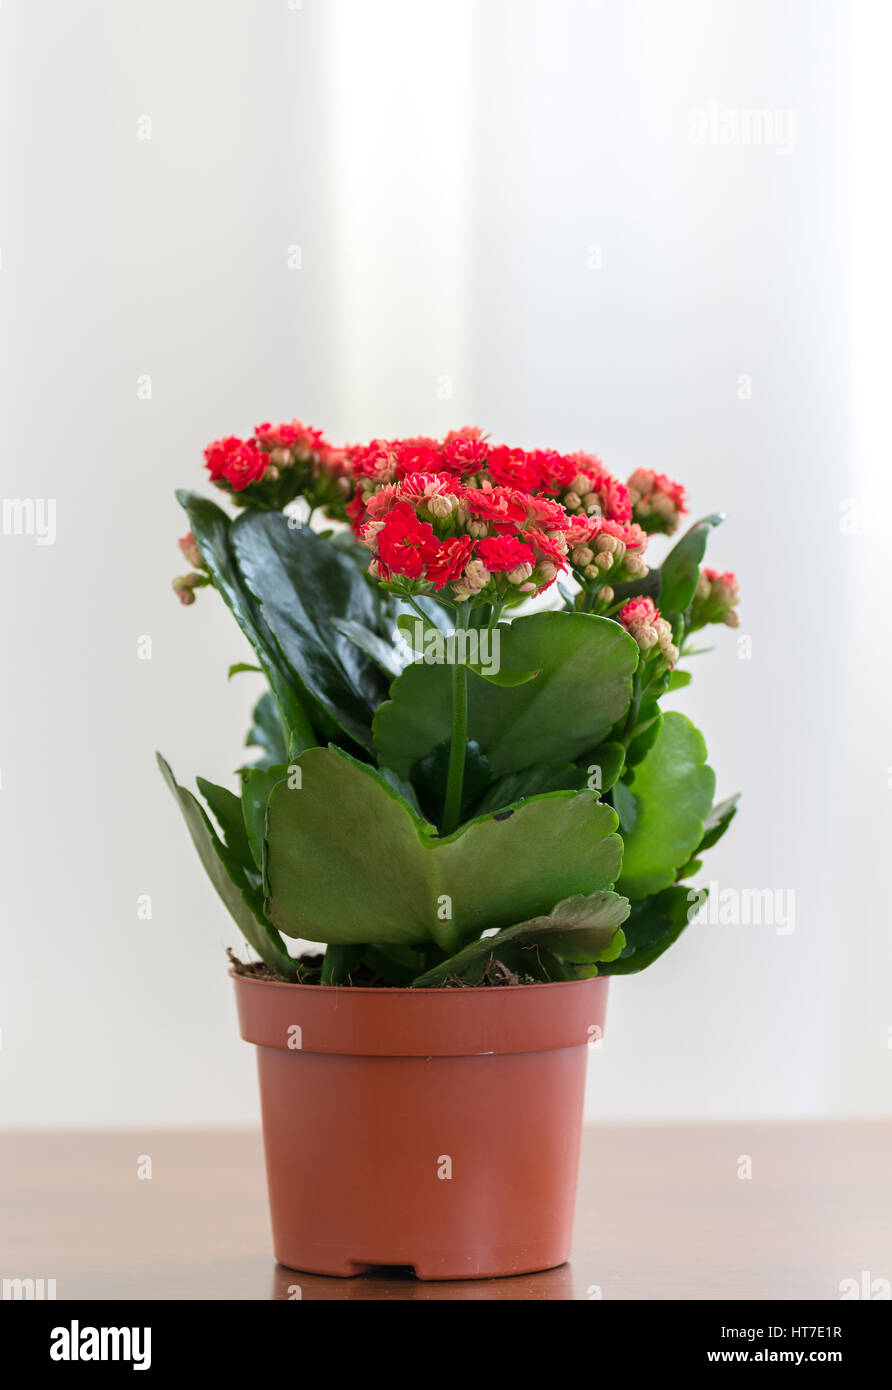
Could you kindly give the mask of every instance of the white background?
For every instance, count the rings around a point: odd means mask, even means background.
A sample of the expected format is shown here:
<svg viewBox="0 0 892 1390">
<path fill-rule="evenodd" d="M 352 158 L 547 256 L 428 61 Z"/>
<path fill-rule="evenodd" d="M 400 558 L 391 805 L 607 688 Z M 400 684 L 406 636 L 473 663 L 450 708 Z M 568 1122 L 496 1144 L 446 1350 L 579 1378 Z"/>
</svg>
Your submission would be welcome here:
<svg viewBox="0 0 892 1390">
<path fill-rule="evenodd" d="M 478 424 L 514 444 L 595 449 L 621 478 L 638 465 L 660 468 L 686 482 L 695 514 L 726 510 L 710 559 L 739 573 L 749 660 L 723 629 L 681 704 L 706 733 L 721 796 L 743 790 L 741 815 L 703 874 L 725 888 L 795 893 L 795 930 L 743 924 L 694 928 L 651 972 L 613 982 L 606 1043 L 590 1060 L 589 1117 L 774 1116 L 887 1112 L 892 1092 L 892 935 L 886 903 L 890 829 L 888 395 L 887 20 L 882 7 L 821 0 L 303 0 L 128 0 L 122 3 L 5 0 L 2 6 L 4 202 L 0 220 L 4 427 L 1 496 L 57 499 L 57 542 L 0 535 L 3 617 L 0 817 L 3 830 L 0 1121 L 17 1125 L 245 1123 L 258 1117 L 251 1050 L 238 1039 L 223 947 L 238 937 L 208 885 L 152 758 L 159 746 L 184 782 L 198 773 L 222 782 L 240 762 L 255 678 L 225 679 L 243 641 L 213 593 L 182 610 L 169 589 L 184 529 L 173 488 L 204 485 L 200 449 L 211 438 L 296 414 L 340 440 Z M 786 147 L 691 143 L 691 111 L 716 108 L 793 111 L 794 139 Z M 136 917 L 141 894 L 151 895 L 152 920 Z M 139 376 L 151 376 L 151 399 L 137 398 Z"/>
</svg>

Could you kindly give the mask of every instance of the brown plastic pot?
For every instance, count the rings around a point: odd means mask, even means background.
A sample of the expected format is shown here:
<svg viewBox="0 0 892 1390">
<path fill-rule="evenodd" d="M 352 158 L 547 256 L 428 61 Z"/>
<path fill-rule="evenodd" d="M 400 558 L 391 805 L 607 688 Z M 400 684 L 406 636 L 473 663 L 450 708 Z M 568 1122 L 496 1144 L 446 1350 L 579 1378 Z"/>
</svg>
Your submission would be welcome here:
<svg viewBox="0 0 892 1390">
<path fill-rule="evenodd" d="M 257 1047 L 264 1140 L 275 1256 L 284 1265 L 314 1273 L 349 1276 L 380 1266 L 411 1266 L 420 1279 L 482 1278 L 524 1273 L 558 1266 L 569 1257 L 580 1142 L 587 1045 L 603 1033 L 608 979 L 512 987 L 427 989 L 321 987 L 268 982 L 234 974 L 241 1035 Z"/>
</svg>

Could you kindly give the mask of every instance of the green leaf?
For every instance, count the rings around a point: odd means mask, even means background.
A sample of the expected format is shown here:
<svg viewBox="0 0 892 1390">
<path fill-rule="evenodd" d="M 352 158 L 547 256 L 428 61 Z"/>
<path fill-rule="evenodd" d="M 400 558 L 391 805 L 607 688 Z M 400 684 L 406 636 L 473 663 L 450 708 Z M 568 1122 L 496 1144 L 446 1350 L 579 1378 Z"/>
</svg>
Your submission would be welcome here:
<svg viewBox="0 0 892 1390">
<path fill-rule="evenodd" d="M 370 717 L 388 691 L 386 683 L 373 661 L 332 625 L 332 618 L 347 619 L 374 631 L 377 616 L 373 592 L 351 561 L 307 527 L 291 528 L 282 513 L 247 512 L 232 525 L 232 545 L 242 575 L 282 653 L 310 700 L 356 743 L 371 749 Z"/>
<path fill-rule="evenodd" d="M 531 797 L 558 790 L 581 790 L 586 787 L 587 773 L 576 765 L 568 764 L 534 766 L 515 773 L 508 774 L 491 785 L 476 807 L 476 815 L 491 814 L 508 806 L 516 805 Z"/>
<path fill-rule="evenodd" d="M 657 894 L 632 903 L 630 915 L 624 926 L 626 945 L 619 957 L 599 968 L 601 974 L 626 974 L 637 973 L 651 964 L 675 942 L 688 924 L 688 912 L 692 905 L 685 887 L 670 887 Z"/>
<path fill-rule="evenodd" d="M 287 952 L 276 931 L 263 916 L 258 916 L 255 893 L 234 854 L 217 836 L 205 811 L 192 793 L 178 785 L 169 766 L 161 755 L 157 753 L 158 764 L 165 781 L 177 801 L 202 864 L 219 896 L 248 942 L 268 966 L 289 978 L 296 978 L 296 964 Z"/>
<path fill-rule="evenodd" d="M 284 934 L 314 941 L 410 945 L 432 941 L 450 953 L 486 929 L 506 927 L 541 913 L 566 896 L 610 888 L 619 872 L 621 850 L 614 811 L 589 792 L 557 792 L 529 800 L 517 809 L 475 819 L 447 838 L 435 837 L 432 826 L 419 818 L 378 772 L 334 747 L 310 750 L 300 757 L 301 786 L 298 791 L 281 782 L 271 794 L 268 812 L 266 873 L 268 916 Z"/>
<path fill-rule="evenodd" d="M 217 590 L 231 611 L 243 633 L 254 647 L 284 721 L 290 731 L 295 752 L 314 745 L 317 739 L 295 688 L 296 680 L 283 657 L 239 571 L 232 543 L 233 522 L 217 504 L 182 489 L 176 495 L 186 513 L 206 566 Z"/>
<path fill-rule="evenodd" d="M 715 845 L 723 836 L 737 813 L 740 792 L 724 801 L 713 806 L 704 823 L 704 834 L 696 849 L 698 854 L 707 850 Z"/>
<path fill-rule="evenodd" d="M 421 953 L 413 948 L 390 945 L 386 947 L 370 945 L 362 948 L 362 958 L 364 963 L 391 986 L 405 987 L 411 984 L 418 974 L 421 961 Z"/>
<path fill-rule="evenodd" d="M 242 813 L 242 805 L 239 797 L 228 789 L 210 782 L 199 776 L 196 780 L 199 790 L 207 802 L 223 833 L 225 845 L 233 854 L 241 867 L 250 869 L 253 863 L 253 859 Z"/>
<path fill-rule="evenodd" d="M 710 531 L 724 520 L 724 514 L 715 513 L 694 523 L 669 553 L 660 567 L 661 581 L 659 607 L 664 618 L 675 612 L 684 612 L 693 600 L 699 576 L 699 567 L 705 553 L 706 545 Z"/>
<path fill-rule="evenodd" d="M 432 753 L 418 762 L 412 769 L 412 784 L 417 787 L 420 806 L 423 812 L 433 824 L 438 825 L 442 813 L 447 784 L 451 744 L 447 741 L 438 746 Z M 488 761 L 480 752 L 478 745 L 470 740 L 466 745 L 461 814 L 462 820 L 492 783 L 492 772 Z"/>
<path fill-rule="evenodd" d="M 634 794 L 626 783 L 619 781 L 614 786 L 612 790 L 613 804 L 618 816 L 620 831 L 624 836 L 628 836 L 634 831 L 638 816 L 638 802 Z"/>
<path fill-rule="evenodd" d="M 553 611 L 522 617 L 501 629 L 501 661 L 506 669 L 524 671 L 540 668 L 540 675 L 523 685 L 509 689 L 477 681 L 469 683 L 469 738 L 478 743 L 497 777 L 538 764 L 558 764 L 571 761 L 605 738 L 615 723 L 625 715 L 631 695 L 631 676 L 638 663 L 638 645 L 616 622 L 591 615 Z M 372 725 L 381 761 L 406 776 L 414 764 L 451 736 L 451 673 L 446 666 L 411 664 L 391 686 L 391 699 L 380 707 Z"/>
<path fill-rule="evenodd" d="M 396 623 L 411 650 L 417 652 L 416 663 L 451 666 L 458 664 L 464 665 L 481 678 L 497 686 L 512 687 L 525 684 L 541 673 L 538 668 L 524 671 L 502 667 L 500 658 L 501 638 L 508 627 L 456 629 L 447 633 L 435 624 L 416 615 L 401 615 Z M 475 650 L 478 658 L 483 652 L 483 660 L 472 659 Z"/>
<path fill-rule="evenodd" d="M 265 757 L 258 762 L 258 767 L 287 763 L 289 752 L 277 706 L 271 694 L 267 692 L 260 697 L 253 710 L 252 724 L 245 741 L 246 747 L 259 747 L 265 749 Z"/>
<path fill-rule="evenodd" d="M 657 698 L 649 696 L 643 700 L 638 713 L 638 720 L 626 753 L 626 765 L 632 768 L 644 759 L 658 738 L 663 718 Z"/>
<path fill-rule="evenodd" d="M 267 806 L 272 789 L 280 781 L 287 777 L 289 766 L 281 764 L 266 768 L 254 768 L 247 771 L 243 777 L 241 804 L 240 808 L 252 857 L 257 867 L 262 870 Z"/>
<path fill-rule="evenodd" d="M 646 897 L 671 884 L 678 868 L 687 862 L 699 844 L 704 832 L 704 821 L 711 807 L 715 784 L 714 772 L 706 764 L 706 748 L 702 735 L 684 715 L 674 711 L 664 714 L 657 739 L 645 758 L 635 769 L 632 787 L 639 808 L 634 830 L 624 835 L 623 871 L 617 887 L 633 899 Z"/>
<path fill-rule="evenodd" d="M 237 674 L 250 672 L 255 673 L 262 673 L 262 667 L 250 663 L 241 662 L 232 664 L 228 669 L 227 679 L 230 680 Z"/>
<path fill-rule="evenodd" d="M 617 958 L 625 943 L 624 934 L 617 929 L 629 914 L 629 900 L 614 893 L 601 891 L 586 895 L 575 895 L 558 902 L 547 915 L 541 915 L 474 942 L 415 980 L 415 987 L 438 987 L 453 976 L 475 984 L 482 976 L 486 965 L 492 958 L 502 959 L 505 948 L 522 948 L 533 957 L 540 946 L 561 960 L 590 963 Z"/>
<path fill-rule="evenodd" d="M 338 632 L 368 656 L 389 679 L 395 679 L 404 669 L 404 664 L 398 659 L 394 645 L 375 632 L 352 620 L 334 617 L 330 620 Z"/>
<path fill-rule="evenodd" d="M 691 672 L 675 668 L 670 674 L 667 684 L 667 692 L 671 692 L 685 687 L 690 684 L 692 677 Z"/>
<path fill-rule="evenodd" d="M 585 771 L 587 787 L 602 794 L 609 790 L 615 784 L 623 770 L 626 759 L 626 750 L 620 742 L 606 742 L 584 756 L 579 762 Z"/>
</svg>

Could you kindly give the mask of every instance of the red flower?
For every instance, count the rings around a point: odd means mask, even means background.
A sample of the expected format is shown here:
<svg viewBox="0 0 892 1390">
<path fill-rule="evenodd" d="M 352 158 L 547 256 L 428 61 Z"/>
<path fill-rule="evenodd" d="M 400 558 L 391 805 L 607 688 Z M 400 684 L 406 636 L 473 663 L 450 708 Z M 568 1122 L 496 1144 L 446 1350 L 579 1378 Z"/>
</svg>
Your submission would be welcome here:
<svg viewBox="0 0 892 1390">
<path fill-rule="evenodd" d="M 490 452 L 488 460 L 488 469 L 496 484 L 531 492 L 539 483 L 539 473 L 535 464 L 524 450 L 500 446 Z"/>
<path fill-rule="evenodd" d="M 212 480 L 216 481 L 223 476 L 224 470 L 228 460 L 233 451 L 243 445 L 243 441 L 239 437 L 229 436 L 213 442 L 204 449 L 204 458 Z"/>
<path fill-rule="evenodd" d="M 401 479 L 409 475 L 419 473 L 437 473 L 442 469 L 442 463 L 438 446 L 435 440 L 422 437 L 417 439 L 392 442 L 392 453 L 395 464 L 397 477 Z"/>
<path fill-rule="evenodd" d="M 513 570 L 524 563 L 534 565 L 536 557 L 533 548 L 518 539 L 507 535 L 478 540 L 476 554 L 491 572 L 505 572 Z"/>
<path fill-rule="evenodd" d="M 410 504 L 404 501 L 398 503 L 388 514 L 376 536 L 378 555 L 387 570 L 415 579 L 422 577 L 428 555 L 436 553 L 437 540 L 429 523 L 420 521 Z"/>
<path fill-rule="evenodd" d="M 269 463 L 269 456 L 260 450 L 253 441 L 244 442 L 236 437 L 227 437 L 208 446 L 204 452 L 207 466 L 213 481 L 218 482 L 222 479 L 235 491 L 241 491 L 262 477 Z"/>
<path fill-rule="evenodd" d="M 553 450 L 538 450 L 530 453 L 529 458 L 538 473 L 540 489 L 547 492 L 556 493 L 570 486 L 579 471 L 578 466 L 571 457 L 564 456 Z"/>
<path fill-rule="evenodd" d="M 486 484 L 481 488 L 468 488 L 466 492 L 466 501 L 472 514 L 500 525 L 520 527 L 528 520 L 525 494 L 506 487 L 492 487 Z"/>
<path fill-rule="evenodd" d="M 269 463 L 269 456 L 258 448 L 254 443 L 242 443 L 231 451 L 223 469 L 223 477 L 235 491 L 241 491 L 262 477 Z"/>
<path fill-rule="evenodd" d="M 450 538 L 440 542 L 433 551 L 426 552 L 426 578 L 434 583 L 436 589 L 440 589 L 460 576 L 471 557 L 473 542 L 467 534 Z"/>
<path fill-rule="evenodd" d="M 462 476 L 474 473 L 480 470 L 486 462 L 489 451 L 488 445 L 478 432 L 466 433 L 460 431 L 447 436 L 441 448 L 442 465 Z"/>
<path fill-rule="evenodd" d="M 303 425 L 297 418 L 291 421 L 274 426 L 267 422 L 255 427 L 254 434 L 257 443 L 270 450 L 278 448 L 290 449 L 303 454 L 326 450 L 328 445 L 321 431 Z"/>
</svg>

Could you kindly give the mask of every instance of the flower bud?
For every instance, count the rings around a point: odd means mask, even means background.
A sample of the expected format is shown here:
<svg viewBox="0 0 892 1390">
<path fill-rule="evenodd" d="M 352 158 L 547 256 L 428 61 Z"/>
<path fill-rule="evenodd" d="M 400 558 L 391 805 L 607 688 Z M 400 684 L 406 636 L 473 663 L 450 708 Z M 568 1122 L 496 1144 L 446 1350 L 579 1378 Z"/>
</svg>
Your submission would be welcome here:
<svg viewBox="0 0 892 1390">
<path fill-rule="evenodd" d="M 601 505 L 597 493 L 589 493 L 581 498 L 581 503 L 587 514 L 591 516 L 600 516 L 602 511 Z"/>
<path fill-rule="evenodd" d="M 204 567 L 204 562 L 191 529 L 187 534 L 178 541 L 179 548 L 187 563 L 195 569 Z"/>
<path fill-rule="evenodd" d="M 615 559 L 611 553 L 602 551 L 595 556 L 594 564 L 602 570 L 608 570 L 612 568 Z"/>
<path fill-rule="evenodd" d="M 183 606 L 191 606 L 195 601 L 195 588 L 204 585 L 207 581 L 207 577 L 193 572 L 183 576 L 176 576 L 172 582 L 172 587 Z"/>
<path fill-rule="evenodd" d="M 542 584 L 549 584 L 556 578 L 558 571 L 556 566 L 551 561 L 544 561 L 538 566 L 538 570 Z"/>
<path fill-rule="evenodd" d="M 596 550 L 602 553 L 607 553 L 615 555 L 619 555 L 623 553 L 625 548 L 622 542 L 616 537 L 605 533 L 597 536 L 595 543 Z"/>
<path fill-rule="evenodd" d="M 585 567 L 583 571 L 584 577 L 590 580 L 596 579 L 600 576 L 601 572 L 597 565 L 591 564 Z"/>
<path fill-rule="evenodd" d="M 722 615 L 722 622 L 726 625 L 732 628 L 738 627 L 740 621 L 738 613 L 733 609 L 729 609 Z"/>
<path fill-rule="evenodd" d="M 487 537 L 489 528 L 486 522 L 477 520 L 468 522 L 467 531 L 470 536 L 475 539 L 482 539 Z"/>
<path fill-rule="evenodd" d="M 601 601 L 607 604 L 613 603 L 615 596 L 614 589 L 608 585 L 601 589 L 598 596 Z"/>
<path fill-rule="evenodd" d="M 435 494 L 426 500 L 426 505 L 427 509 L 432 516 L 439 519 L 443 519 L 449 516 L 453 510 L 453 502 L 450 497 L 443 495 Z"/>
<path fill-rule="evenodd" d="M 473 559 L 466 567 L 461 581 L 471 594 L 478 594 L 489 581 L 490 573 L 482 561 Z"/>
<path fill-rule="evenodd" d="M 574 565 L 581 568 L 591 565 L 594 558 L 594 553 L 590 547 L 586 546 L 581 546 L 574 549 L 571 556 Z"/>
<path fill-rule="evenodd" d="M 564 496 L 563 503 L 566 510 L 571 511 L 578 510 L 581 504 L 581 499 L 578 493 L 570 489 Z"/>
<path fill-rule="evenodd" d="M 533 572 L 533 565 L 525 561 L 507 573 L 506 577 L 509 583 L 513 585 L 520 585 L 530 578 Z"/>
<path fill-rule="evenodd" d="M 571 491 L 576 494 L 580 499 L 590 494 L 591 480 L 587 475 L 579 472 L 570 484 Z"/>
<path fill-rule="evenodd" d="M 646 576 L 649 572 L 649 568 L 644 560 L 641 556 L 634 554 L 627 554 L 625 558 L 625 566 L 628 573 L 634 577 L 638 578 Z"/>
</svg>

